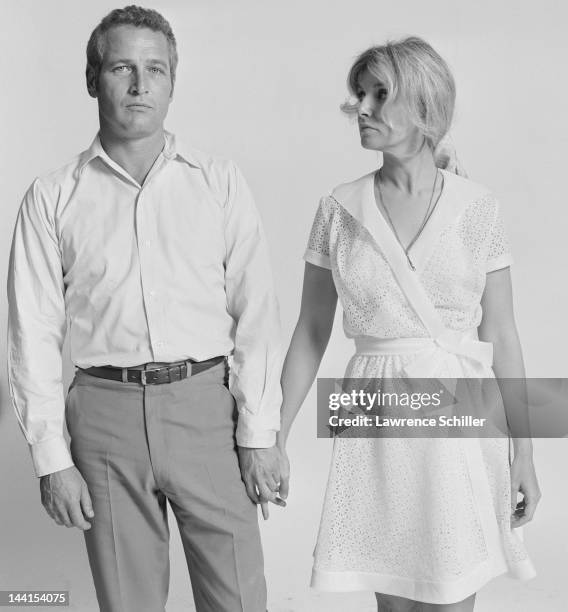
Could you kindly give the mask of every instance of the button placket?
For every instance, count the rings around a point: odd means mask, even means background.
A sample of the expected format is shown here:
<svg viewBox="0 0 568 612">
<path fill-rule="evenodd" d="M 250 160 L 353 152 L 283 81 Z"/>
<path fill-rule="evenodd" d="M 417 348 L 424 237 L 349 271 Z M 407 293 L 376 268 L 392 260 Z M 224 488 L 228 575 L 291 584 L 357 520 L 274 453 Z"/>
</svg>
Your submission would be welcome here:
<svg viewBox="0 0 568 612">
<path fill-rule="evenodd" d="M 159 243 L 156 239 L 154 232 L 154 225 L 152 218 L 151 199 L 148 198 L 148 189 L 145 185 L 139 192 L 136 204 L 136 221 L 137 239 L 140 267 L 140 273 L 145 310 L 152 351 L 155 361 L 160 359 L 159 351 L 165 346 L 163 339 L 163 331 L 161 323 L 159 296 L 157 288 L 159 275 L 157 270 L 155 249 Z"/>
</svg>

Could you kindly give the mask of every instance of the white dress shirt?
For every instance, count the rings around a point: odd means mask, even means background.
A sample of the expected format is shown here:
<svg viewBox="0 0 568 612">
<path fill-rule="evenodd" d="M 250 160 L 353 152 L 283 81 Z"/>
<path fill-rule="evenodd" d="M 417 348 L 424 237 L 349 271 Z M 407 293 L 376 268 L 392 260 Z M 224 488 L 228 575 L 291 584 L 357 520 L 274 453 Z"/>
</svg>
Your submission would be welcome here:
<svg viewBox="0 0 568 612">
<path fill-rule="evenodd" d="M 78 368 L 105 365 L 123 367 L 152 362 L 173 362 L 187 359 L 200 360 L 232 354 L 231 390 L 236 399 L 239 415 L 236 435 L 239 446 L 266 447 L 273 445 L 279 425 L 280 391 L 280 332 L 278 312 L 263 230 L 249 188 L 234 162 L 214 159 L 196 150 L 177 147 L 174 136 L 166 132 L 164 148 L 141 186 L 106 154 L 97 136 L 89 149 L 49 176 L 34 181 L 24 198 L 17 220 L 11 252 L 8 282 L 9 313 L 8 358 L 10 390 L 18 420 L 30 447 L 36 475 L 43 475 L 74 465 L 63 435 L 64 403 L 61 350 L 66 332 L 69 336 L 71 359 Z"/>
</svg>

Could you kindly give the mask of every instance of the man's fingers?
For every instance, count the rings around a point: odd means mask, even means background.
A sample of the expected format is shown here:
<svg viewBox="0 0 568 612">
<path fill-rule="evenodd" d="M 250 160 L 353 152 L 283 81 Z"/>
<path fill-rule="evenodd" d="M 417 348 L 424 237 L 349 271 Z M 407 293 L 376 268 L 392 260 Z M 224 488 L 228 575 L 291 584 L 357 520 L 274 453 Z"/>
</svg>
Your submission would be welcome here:
<svg viewBox="0 0 568 612">
<path fill-rule="evenodd" d="M 287 499 L 289 492 L 289 475 L 284 476 L 283 474 L 281 477 L 279 491 L 279 497 L 284 500 Z"/>
<path fill-rule="evenodd" d="M 272 474 L 268 474 L 264 476 L 264 481 L 267 486 L 270 490 L 270 491 L 274 492 L 278 491 L 279 487 L 278 480 L 276 476 Z"/>
<path fill-rule="evenodd" d="M 259 494 L 261 503 L 264 502 L 270 502 L 283 507 L 287 504 L 282 500 L 281 500 L 276 492 L 271 491 L 264 481 L 258 484 Z"/>
<path fill-rule="evenodd" d="M 69 515 L 71 523 L 70 527 L 71 526 L 76 527 L 82 530 L 87 530 L 91 528 L 91 524 L 85 520 L 81 511 L 81 507 L 79 503 L 78 503 L 69 510 Z"/>
<path fill-rule="evenodd" d="M 94 513 L 91 498 L 87 488 L 86 483 L 82 488 L 81 492 L 81 496 L 80 503 L 83 514 L 86 518 L 94 518 Z"/>
<path fill-rule="evenodd" d="M 260 504 L 262 512 L 263 518 L 264 520 L 268 520 L 269 516 L 268 502 L 261 502 Z"/>
<path fill-rule="evenodd" d="M 68 513 L 66 508 L 60 504 L 56 504 L 54 508 L 54 517 L 55 522 L 59 525 L 63 525 L 67 527 L 71 527 L 71 521 Z"/>
<path fill-rule="evenodd" d="M 243 482 L 245 482 L 245 486 L 247 493 L 247 494 L 253 503 L 258 504 L 260 500 L 256 492 L 254 484 L 253 484 L 251 479 L 247 479 Z"/>
</svg>

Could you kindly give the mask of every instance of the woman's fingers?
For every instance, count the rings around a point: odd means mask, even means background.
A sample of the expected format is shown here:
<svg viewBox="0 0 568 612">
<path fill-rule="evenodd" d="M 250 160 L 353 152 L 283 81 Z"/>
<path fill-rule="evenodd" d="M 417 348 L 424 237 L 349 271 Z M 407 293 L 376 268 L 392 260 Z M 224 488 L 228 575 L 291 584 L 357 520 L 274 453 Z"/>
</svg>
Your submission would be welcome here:
<svg viewBox="0 0 568 612">
<path fill-rule="evenodd" d="M 533 519 L 540 497 L 540 492 L 537 492 L 525 495 L 523 499 L 516 504 L 515 510 L 511 518 L 511 524 L 512 528 L 517 528 L 522 526 L 529 522 Z"/>
</svg>

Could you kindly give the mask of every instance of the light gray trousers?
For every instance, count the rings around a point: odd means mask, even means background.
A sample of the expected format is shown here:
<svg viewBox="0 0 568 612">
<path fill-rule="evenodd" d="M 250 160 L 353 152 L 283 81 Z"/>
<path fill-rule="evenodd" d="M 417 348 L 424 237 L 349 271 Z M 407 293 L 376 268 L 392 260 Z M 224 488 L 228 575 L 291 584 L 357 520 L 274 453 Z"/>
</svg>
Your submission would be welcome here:
<svg viewBox="0 0 568 612">
<path fill-rule="evenodd" d="M 222 363 L 187 379 L 169 384 L 146 386 L 103 379 L 78 371 L 67 396 L 66 413 L 73 460 L 86 481 L 93 501 L 95 516 L 84 536 L 101 612 L 163 612 L 167 598 L 169 579 L 167 500 L 170 504 L 179 526 L 198 612 L 265 612 L 266 592 L 256 506 L 248 498 L 240 476 L 234 438 L 236 412 L 234 399 L 224 384 L 226 366 Z"/>
</svg>

